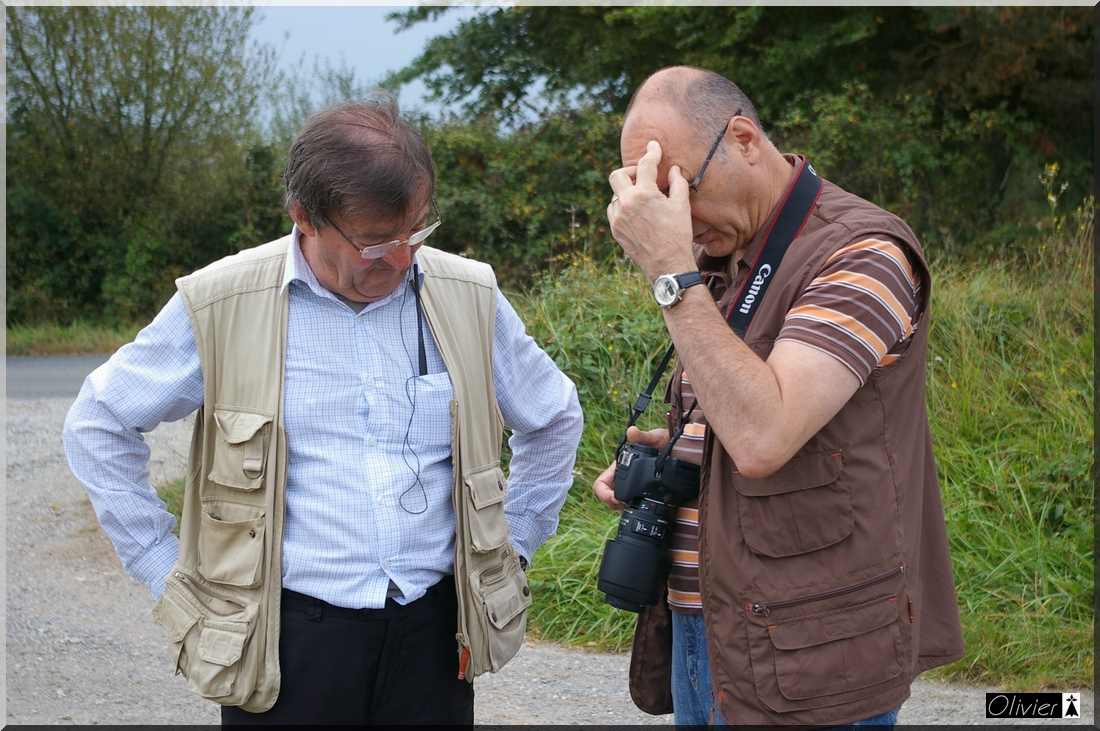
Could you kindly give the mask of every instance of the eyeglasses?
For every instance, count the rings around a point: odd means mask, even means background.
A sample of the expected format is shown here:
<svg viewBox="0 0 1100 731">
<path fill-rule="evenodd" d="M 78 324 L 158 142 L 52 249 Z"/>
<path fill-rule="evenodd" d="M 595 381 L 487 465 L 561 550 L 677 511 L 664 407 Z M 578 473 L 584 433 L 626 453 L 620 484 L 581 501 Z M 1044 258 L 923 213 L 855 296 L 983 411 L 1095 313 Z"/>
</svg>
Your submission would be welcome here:
<svg viewBox="0 0 1100 731">
<path fill-rule="evenodd" d="M 697 192 L 699 184 L 703 176 L 725 133 L 728 126 L 728 121 L 723 127 L 712 146 L 699 172 L 693 181 L 689 185 L 689 189 Z M 739 108 L 733 117 L 741 116 L 742 110 Z"/>
<path fill-rule="evenodd" d="M 441 225 L 441 219 L 434 198 L 431 202 L 432 209 L 436 216 L 436 222 L 413 234 L 407 240 L 394 240 L 389 242 L 361 247 L 356 244 L 333 222 L 329 222 L 332 226 L 352 247 L 358 251 L 363 259 L 376 259 L 384 257 L 403 245 L 413 247 L 419 245 Z"/>
</svg>

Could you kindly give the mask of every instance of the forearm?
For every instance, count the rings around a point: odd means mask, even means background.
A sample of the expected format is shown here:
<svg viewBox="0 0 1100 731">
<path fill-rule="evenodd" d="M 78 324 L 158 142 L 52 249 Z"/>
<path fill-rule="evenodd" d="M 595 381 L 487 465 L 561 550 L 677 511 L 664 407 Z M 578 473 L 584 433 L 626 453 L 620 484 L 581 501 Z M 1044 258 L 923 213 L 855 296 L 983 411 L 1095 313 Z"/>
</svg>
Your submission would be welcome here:
<svg viewBox="0 0 1100 731">
<path fill-rule="evenodd" d="M 531 432 L 514 434 L 508 442 L 513 454 L 509 467 L 509 483 L 505 511 L 516 548 L 530 559 L 541 545 L 556 532 L 559 514 L 573 481 L 573 467 L 583 424 L 575 389 L 571 389 L 568 405 L 557 417 L 544 428 Z"/>
<path fill-rule="evenodd" d="M 706 415 L 709 426 L 743 473 L 753 476 L 763 472 L 770 473 L 772 464 L 782 464 L 802 445 L 791 445 L 791 435 L 785 427 L 785 405 L 776 376 L 769 366 L 736 335 L 723 318 L 706 288 L 700 286 L 687 289 L 676 306 L 662 310 L 666 325 L 694 389 L 700 407 Z M 685 411 L 691 404 L 683 404 Z"/>
<path fill-rule="evenodd" d="M 163 578 L 175 563 L 178 553 L 178 540 L 172 532 L 176 522 L 150 484 L 148 467 L 149 449 L 138 432 L 125 429 L 95 397 L 93 387 L 89 379 L 74 404 L 65 423 L 64 442 L 69 464 L 75 476 L 85 486 L 99 522 L 110 539 L 126 571 L 147 587 L 155 599 L 163 590 Z"/>
</svg>

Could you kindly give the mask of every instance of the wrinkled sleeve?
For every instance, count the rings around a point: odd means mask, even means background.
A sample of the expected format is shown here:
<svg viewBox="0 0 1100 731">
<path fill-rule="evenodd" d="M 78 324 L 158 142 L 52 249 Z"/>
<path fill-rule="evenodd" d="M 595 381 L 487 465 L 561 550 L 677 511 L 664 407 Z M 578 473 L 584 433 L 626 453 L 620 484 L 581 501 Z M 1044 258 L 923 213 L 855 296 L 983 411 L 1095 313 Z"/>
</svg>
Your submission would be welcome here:
<svg viewBox="0 0 1100 731">
<path fill-rule="evenodd" d="M 513 431 L 508 443 L 512 451 L 505 511 L 514 545 L 529 561 L 536 550 L 556 531 L 559 513 L 573 480 L 573 470 L 583 425 L 583 418 L 575 386 L 528 334 L 522 322 L 502 293 L 498 298 L 495 323 L 493 368 L 496 393 L 505 424 Z"/>
<path fill-rule="evenodd" d="M 178 558 L 178 538 L 172 533 L 176 522 L 149 481 L 149 449 L 142 436 L 162 422 L 181 420 L 200 406 L 203 398 L 203 377 L 190 323 L 178 294 L 173 297 L 152 323 L 140 332 L 134 342 L 119 349 L 111 359 L 88 376 L 67 417 L 63 431 L 66 454 L 74 475 L 84 484 L 99 521 L 128 573 L 147 587 L 155 599 L 164 591 L 164 578 Z"/>
</svg>

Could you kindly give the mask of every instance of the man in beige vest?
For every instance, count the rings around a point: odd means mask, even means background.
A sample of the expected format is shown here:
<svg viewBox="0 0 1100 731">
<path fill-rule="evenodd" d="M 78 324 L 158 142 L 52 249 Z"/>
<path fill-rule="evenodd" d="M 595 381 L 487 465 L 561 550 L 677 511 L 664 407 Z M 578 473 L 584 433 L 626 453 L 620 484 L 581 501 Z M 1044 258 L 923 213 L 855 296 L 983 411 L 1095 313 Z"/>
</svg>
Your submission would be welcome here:
<svg viewBox="0 0 1100 731">
<path fill-rule="evenodd" d="M 124 565 L 157 599 L 153 617 L 166 631 L 171 660 L 192 690 L 223 705 L 223 724 L 296 724 L 473 723 L 473 676 L 500 668 L 521 645 L 530 593 L 523 572 L 536 549 L 554 532 L 571 477 L 582 421 L 575 387 L 526 333 L 486 265 L 422 246 L 442 224 L 433 196 L 436 173 L 427 147 L 388 94 L 369 101 L 339 104 L 310 117 L 291 146 L 285 176 L 287 206 L 295 225 L 289 236 L 222 260 L 177 281 L 179 292 L 137 339 L 89 376 L 65 424 L 66 451 Z M 174 520 L 149 484 L 142 432 L 197 411 L 179 539 L 173 534 Z M 499 467 L 503 426 L 512 428 L 509 481 Z"/>
<path fill-rule="evenodd" d="M 892 725 L 917 673 L 962 657 L 962 637 L 924 396 L 930 277 L 920 246 L 910 229 L 896 217 L 827 182 L 801 156 L 781 154 L 766 137 L 751 102 L 736 85 L 710 71 L 681 67 L 658 71 L 639 88 L 626 114 L 621 137 L 622 169 L 612 172 L 608 215 L 613 235 L 649 280 L 680 360 L 669 385 L 670 428 L 645 433 L 631 427 L 629 440 L 662 449 L 682 424 L 670 456 L 700 465 L 700 495 L 679 508 L 670 548 L 672 564 L 664 599 L 640 613 L 630 674 L 634 702 L 650 713 L 675 712 L 677 724 L 798 724 L 828 727 L 856 723 Z M 614 497 L 611 468 L 596 481 L 593 491 L 613 508 L 624 507 Z"/>
</svg>

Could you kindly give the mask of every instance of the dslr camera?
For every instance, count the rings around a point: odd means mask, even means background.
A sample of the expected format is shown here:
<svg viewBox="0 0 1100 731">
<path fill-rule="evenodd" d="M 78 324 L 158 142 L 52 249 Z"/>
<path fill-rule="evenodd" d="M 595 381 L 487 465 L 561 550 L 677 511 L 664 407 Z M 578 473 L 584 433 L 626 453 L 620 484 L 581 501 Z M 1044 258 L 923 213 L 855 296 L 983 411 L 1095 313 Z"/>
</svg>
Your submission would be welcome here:
<svg viewBox="0 0 1100 731">
<path fill-rule="evenodd" d="M 626 444 L 617 453 L 614 477 L 614 495 L 617 500 L 626 504 L 621 514 L 616 537 L 606 542 L 598 578 L 598 589 L 605 593 L 606 602 L 617 608 L 638 613 L 661 600 L 660 588 L 671 567 L 669 551 L 674 525 L 675 506 L 699 495 L 699 465 L 668 457 L 674 441 L 662 452 L 644 445 Z"/>
</svg>

